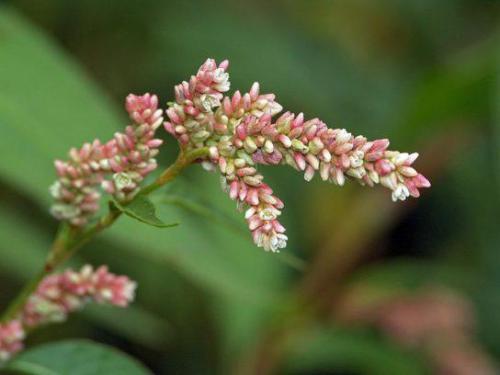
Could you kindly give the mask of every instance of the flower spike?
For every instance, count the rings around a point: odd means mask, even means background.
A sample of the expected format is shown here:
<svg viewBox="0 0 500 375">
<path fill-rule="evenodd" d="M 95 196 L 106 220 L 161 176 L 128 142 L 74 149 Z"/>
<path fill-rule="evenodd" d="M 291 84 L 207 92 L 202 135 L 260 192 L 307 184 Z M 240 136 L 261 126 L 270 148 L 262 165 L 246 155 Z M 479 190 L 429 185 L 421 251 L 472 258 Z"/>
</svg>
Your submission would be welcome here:
<svg viewBox="0 0 500 375">
<path fill-rule="evenodd" d="M 66 161 L 55 160 L 55 164 L 58 180 L 51 186 L 50 191 L 55 201 L 51 209 L 53 216 L 60 220 L 66 220 L 72 225 L 79 227 L 86 225 L 89 220 L 99 210 L 101 193 L 99 187 L 120 201 L 130 201 L 139 190 L 139 185 L 146 176 L 158 167 L 155 157 L 158 153 L 162 140 L 155 138 L 155 133 L 163 121 L 162 110 L 158 108 L 158 96 L 147 93 L 141 96 L 131 94 L 126 98 L 125 105 L 133 124 L 126 127 L 125 133 L 117 132 L 111 140 L 104 144 L 97 140 L 92 143 L 85 143 L 81 149 L 71 149 L 69 154 L 70 160 Z"/>
<path fill-rule="evenodd" d="M 136 283 L 125 276 L 118 276 L 109 272 L 106 266 L 102 266 L 95 270 L 90 265 L 86 265 L 79 271 L 67 270 L 62 273 L 50 275 L 44 278 L 33 295 L 28 299 L 20 318 L 24 326 L 33 327 L 52 322 L 64 321 L 68 314 L 81 308 L 91 301 L 103 304 L 109 304 L 125 308 L 134 298 Z"/>
<path fill-rule="evenodd" d="M 157 168 L 156 156 L 162 143 L 154 134 L 162 122 L 165 129 L 177 139 L 183 151 L 187 152 L 208 147 L 209 155 L 199 160 L 205 169 L 220 172 L 224 188 L 240 208 L 246 208 L 248 225 L 257 246 L 273 252 L 285 247 L 287 239 L 284 228 L 277 219 L 283 207 L 283 202 L 276 197 L 257 169 L 259 164 L 270 165 L 287 164 L 303 174 L 305 180 L 310 181 L 317 175 L 323 180 L 341 186 L 350 179 L 369 186 L 379 184 L 391 190 L 392 201 L 404 200 L 411 196 L 419 198 L 421 189 L 430 187 L 430 182 L 412 166 L 419 154 L 388 150 L 389 142 L 386 138 L 370 141 L 362 136 L 355 136 L 345 129 L 330 128 L 318 118 L 306 119 L 302 113 L 296 114 L 287 111 L 275 118 L 282 110 L 273 93 L 261 93 L 259 83 L 255 82 L 247 93 L 236 92 L 227 96 L 230 86 L 227 59 L 218 64 L 212 59 L 207 59 L 190 79 L 175 86 L 175 101 L 169 103 L 165 112 L 169 120 L 164 123 L 157 96 L 147 93 L 141 96 L 131 94 L 126 98 L 125 107 L 133 123 L 125 128 L 125 133 L 116 133 L 111 140 L 103 144 L 98 140 L 83 145 L 82 149 L 71 149 L 69 161 L 56 161 L 57 180 L 50 190 L 55 200 L 51 210 L 56 218 L 67 221 L 74 226 L 84 226 L 98 210 L 101 192 L 99 186 L 118 201 L 125 202 L 131 201 L 139 191 L 141 183 L 147 175 Z"/>
<path fill-rule="evenodd" d="M 126 307 L 134 298 L 136 283 L 125 276 L 118 276 L 109 272 L 106 266 L 102 266 L 95 270 L 89 265 L 85 265 L 80 271 L 67 270 L 62 273 L 49 275 L 42 280 L 34 293 L 30 295 L 22 310 L 14 319 L 4 323 L 0 323 L 0 364 L 9 359 L 23 348 L 23 341 L 26 335 L 25 331 L 49 323 L 65 321 L 69 313 L 79 310 L 89 303 L 94 302 L 102 304 L 108 304 L 120 307 Z"/>
<path fill-rule="evenodd" d="M 391 190 L 393 201 L 404 200 L 410 196 L 419 197 L 420 189 L 430 187 L 430 182 L 412 166 L 418 155 L 388 150 L 389 141 L 385 139 L 369 141 L 364 136 L 355 136 L 344 129 L 333 129 L 317 118 L 306 120 L 303 114 L 284 113 L 273 121 L 273 117 L 283 109 L 275 100 L 275 94 L 261 94 L 259 83 L 254 83 L 248 93 L 242 94 L 237 90 L 231 97 L 223 95 L 230 87 L 226 61 L 218 65 L 210 58 L 200 68 L 195 76 L 175 87 L 176 101 L 170 104 L 166 112 L 169 121 L 164 123 L 165 129 L 179 140 L 181 147 L 186 151 L 208 146 L 210 155 L 201 162 L 206 169 L 220 171 L 224 188 L 232 199 L 237 201 L 239 207 L 246 207 L 246 218 L 255 243 L 267 251 L 275 252 L 286 246 L 287 237 L 284 233 L 285 229 L 277 220 L 284 203 L 273 195 L 271 188 L 263 182 L 263 177 L 255 168 L 260 164 L 272 165 L 287 164 L 304 174 L 304 179 L 309 182 L 317 174 L 323 180 L 342 186 L 348 178 L 369 186 L 380 184 Z M 220 76 L 219 81 L 215 80 L 214 76 Z"/>
</svg>

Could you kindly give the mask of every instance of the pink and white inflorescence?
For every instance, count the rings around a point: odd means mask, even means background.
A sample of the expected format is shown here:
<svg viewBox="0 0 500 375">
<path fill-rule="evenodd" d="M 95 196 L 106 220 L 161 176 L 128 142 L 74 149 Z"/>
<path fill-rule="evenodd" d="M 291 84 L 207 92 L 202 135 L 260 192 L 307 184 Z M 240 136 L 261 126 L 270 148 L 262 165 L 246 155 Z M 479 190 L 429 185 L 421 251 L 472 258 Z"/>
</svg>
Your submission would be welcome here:
<svg viewBox="0 0 500 375">
<path fill-rule="evenodd" d="M 139 185 L 148 174 L 157 168 L 157 163 L 155 157 L 159 152 L 158 148 L 163 143 L 161 139 L 154 138 L 156 131 L 163 121 L 162 110 L 158 108 L 158 99 L 156 95 L 147 94 L 140 96 L 131 94 L 126 99 L 126 108 L 135 124 L 127 126 L 124 133 L 116 133 L 112 142 L 114 149 L 114 156 L 108 160 L 113 173 L 112 180 L 106 180 L 102 184 L 105 191 L 114 195 L 119 201 L 128 201 L 133 198 L 139 189 Z"/>
<path fill-rule="evenodd" d="M 275 100 L 275 94 L 260 94 L 259 83 L 254 83 L 248 93 L 235 92 L 231 97 L 224 94 L 230 89 L 227 60 L 219 64 L 209 58 L 191 78 L 175 87 L 175 102 L 170 103 L 166 111 L 169 121 L 164 124 L 166 130 L 177 138 L 183 149 L 188 150 L 207 147 L 210 155 L 201 161 L 204 167 L 210 170 L 218 169 L 221 174 L 223 187 L 240 208 L 246 207 L 246 218 L 255 243 L 266 250 L 275 252 L 286 246 L 287 239 L 284 228 L 277 219 L 284 204 L 263 181 L 263 177 L 255 168 L 260 164 L 272 165 L 286 164 L 304 173 L 305 180 L 309 181 L 317 174 L 324 180 L 342 186 L 348 178 L 355 179 L 363 185 L 381 184 L 391 190 L 393 201 L 404 200 L 410 196 L 416 197 L 420 195 L 419 189 L 430 187 L 430 182 L 412 166 L 418 155 L 388 150 L 389 141 L 385 139 L 370 141 L 362 136 L 354 136 L 344 129 L 332 129 L 317 118 L 306 120 L 303 115 L 286 112 L 273 121 L 273 117 L 283 109 Z"/>
<path fill-rule="evenodd" d="M 86 143 L 79 149 L 74 148 L 69 151 L 69 161 L 56 160 L 55 164 L 58 180 L 51 186 L 50 191 L 55 201 L 51 209 L 52 214 L 58 219 L 67 221 L 75 226 L 83 226 L 99 209 L 100 194 L 99 186 L 112 195 L 119 201 L 127 201 L 133 198 L 138 191 L 140 182 L 152 171 L 157 167 L 155 156 L 159 153 L 158 147 L 162 144 L 162 140 L 155 138 L 155 132 L 163 121 L 162 110 L 158 108 L 158 96 L 147 93 L 141 96 L 130 94 L 126 99 L 125 106 L 134 124 L 126 126 L 125 133 L 117 132 L 111 140 L 104 144 L 97 140 L 91 143 Z"/>
<path fill-rule="evenodd" d="M 106 266 L 102 266 L 95 270 L 90 265 L 86 265 L 79 271 L 67 270 L 63 273 L 50 275 L 43 279 L 35 292 L 28 300 L 19 318 L 24 326 L 33 327 L 47 323 L 62 321 L 66 319 L 68 314 L 81 308 L 90 302 L 104 303 L 122 307 L 126 307 L 134 298 L 136 283 L 125 276 L 118 276 L 109 272 Z"/>
<path fill-rule="evenodd" d="M 9 359 L 16 353 L 22 349 L 26 329 L 31 329 L 44 324 L 64 321 L 70 313 L 80 309 L 90 302 L 126 307 L 134 298 L 136 283 L 125 276 L 119 276 L 109 272 L 106 266 L 102 266 L 95 270 L 90 265 L 86 265 L 79 271 L 67 270 L 63 273 L 46 276 L 40 283 L 34 293 L 29 297 L 20 314 L 13 320 L 0 324 L 0 363 Z"/>
<path fill-rule="evenodd" d="M 316 117 L 307 121 L 302 113 L 296 114 L 287 111 L 277 118 L 272 118 L 283 110 L 273 94 L 262 94 L 258 83 L 254 83 L 248 93 L 235 92 L 232 96 L 226 95 L 230 88 L 227 59 L 219 64 L 209 58 L 190 79 L 175 86 L 175 101 L 168 104 L 166 112 L 169 120 L 163 124 L 165 129 L 177 138 L 184 152 L 207 147 L 209 155 L 200 160 L 206 169 L 219 170 L 224 188 L 240 208 L 246 208 L 246 218 L 255 243 L 266 250 L 275 252 L 286 246 L 285 229 L 278 220 L 284 204 L 263 181 L 263 176 L 256 170 L 259 164 L 273 165 L 286 164 L 303 173 L 306 181 L 310 181 L 317 173 L 321 179 L 342 186 L 347 179 L 353 179 L 364 185 L 380 184 L 391 190 L 393 201 L 420 196 L 419 189 L 430 187 L 430 182 L 413 168 L 418 153 L 404 153 L 387 149 L 390 142 L 386 139 L 370 141 L 362 136 L 355 136 L 344 129 L 332 129 Z M 134 198 L 143 179 L 157 167 L 156 159 L 162 140 L 155 138 L 155 132 L 163 121 L 162 110 L 158 108 L 158 97 L 148 94 L 137 96 L 132 94 L 127 97 L 125 106 L 133 122 L 123 133 L 116 133 L 113 139 L 103 144 L 99 140 L 84 144 L 82 148 L 70 150 L 70 161 L 55 161 L 58 179 L 50 189 L 56 201 L 52 207 L 52 215 L 75 226 L 84 226 L 99 208 L 100 186 L 117 200 L 127 202 Z"/>
</svg>

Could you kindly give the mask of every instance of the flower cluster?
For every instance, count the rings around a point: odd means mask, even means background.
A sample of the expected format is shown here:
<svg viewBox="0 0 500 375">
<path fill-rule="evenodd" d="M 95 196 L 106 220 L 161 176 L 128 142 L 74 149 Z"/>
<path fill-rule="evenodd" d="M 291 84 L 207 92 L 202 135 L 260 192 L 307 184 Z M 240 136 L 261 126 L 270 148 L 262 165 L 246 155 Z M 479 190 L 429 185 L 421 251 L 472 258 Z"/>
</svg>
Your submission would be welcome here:
<svg viewBox="0 0 500 375">
<path fill-rule="evenodd" d="M 49 275 L 40 283 L 36 291 L 28 300 L 21 314 L 21 320 L 25 326 L 32 327 L 47 323 L 65 320 L 68 314 L 81 308 L 89 302 L 105 303 L 121 307 L 125 307 L 133 300 L 136 284 L 127 277 L 115 275 L 109 272 L 106 266 L 102 266 L 95 270 L 87 264 L 79 271 L 67 270 L 60 274 Z"/>
<path fill-rule="evenodd" d="M 429 357 L 429 362 L 437 374 L 463 375 L 482 375 L 497 374 L 497 370 L 485 351 L 474 339 L 475 316 L 472 304 L 463 296 L 452 290 L 439 286 L 432 286 L 417 291 L 412 295 L 405 294 L 386 297 L 378 301 L 356 303 L 356 299 L 347 299 L 339 318 L 345 323 L 371 323 L 388 337 L 404 347 L 420 350 Z"/>
<path fill-rule="evenodd" d="M 406 346 L 419 346 L 424 345 L 426 341 L 436 338 L 445 337 L 458 339 L 469 335 L 474 325 L 472 306 L 462 297 L 444 288 L 421 291 L 415 295 L 401 296 L 388 301 L 377 309 L 377 325 L 392 338 Z"/>
<path fill-rule="evenodd" d="M 15 319 L 4 324 L 0 324 L 0 362 L 8 359 L 22 348 L 22 344 L 25 334 L 25 329 L 30 329 L 43 324 L 63 321 L 67 318 L 68 314 L 80 309 L 86 304 L 90 302 L 113 305 L 121 307 L 125 307 L 133 300 L 136 284 L 125 276 L 118 276 L 109 272 L 106 266 L 102 266 L 95 270 L 87 264 L 79 271 L 67 270 L 63 273 L 49 275 L 42 280 L 37 289 L 29 298 L 22 311 Z"/>
<path fill-rule="evenodd" d="M 450 290 L 441 287 L 422 291 L 412 296 L 402 296 L 386 303 L 378 309 L 376 321 L 381 330 L 396 341 L 407 347 L 416 347 L 430 354 L 436 373 L 441 374 L 480 374 L 484 375 L 497 373 L 489 358 L 473 339 L 474 323 L 474 314 L 471 303 L 462 296 Z"/>
<path fill-rule="evenodd" d="M 106 145 L 102 145 L 98 139 L 91 143 L 85 143 L 80 149 L 72 148 L 69 153 L 70 161 L 55 160 L 55 165 L 58 178 L 56 182 L 50 187 L 51 194 L 56 201 L 51 208 L 51 213 L 57 218 L 61 220 L 67 220 L 72 224 L 78 226 L 84 225 L 90 216 L 96 212 L 99 208 L 99 201 L 100 195 L 96 187 L 98 186 L 103 179 L 103 169 L 110 169 L 107 160 L 102 154 L 106 154 L 108 149 Z"/>
<path fill-rule="evenodd" d="M 113 147 L 113 157 L 108 160 L 113 173 L 112 181 L 104 181 L 102 185 L 106 192 L 114 195 L 119 201 L 127 201 L 133 198 L 139 189 L 139 185 L 146 175 L 157 168 L 157 163 L 155 157 L 159 152 L 158 148 L 162 144 L 162 140 L 154 138 L 156 131 L 163 121 L 162 110 L 158 108 L 158 99 L 156 95 L 146 94 L 142 96 L 129 95 L 126 99 L 126 108 L 135 124 L 127 126 L 124 134 L 116 133 L 112 141 Z"/>
<path fill-rule="evenodd" d="M 127 126 L 124 133 L 117 132 L 111 140 L 104 144 L 97 140 L 91 143 L 86 143 L 79 149 L 74 148 L 69 151 L 69 161 L 56 160 L 55 164 L 58 180 L 51 186 L 50 191 L 55 201 L 51 209 L 52 215 L 61 220 L 66 220 L 76 226 L 84 226 L 88 220 L 99 208 L 99 201 L 100 197 L 99 186 L 120 201 L 127 201 L 133 198 L 137 192 L 141 181 L 158 166 L 155 159 L 162 141 L 154 138 L 155 132 L 163 121 L 162 110 L 158 108 L 158 99 L 156 95 L 145 94 L 141 96 L 130 94 L 126 99 L 126 108 L 134 124 Z"/>
<path fill-rule="evenodd" d="M 229 89 L 228 62 L 224 61 L 218 65 L 213 59 L 208 59 L 191 78 L 175 87 L 175 102 L 170 103 L 166 113 L 169 119 L 164 125 L 166 130 L 178 139 L 183 149 L 188 150 L 207 147 L 210 153 L 203 161 L 203 166 L 210 170 L 218 169 L 221 174 L 223 187 L 241 208 L 247 207 L 245 215 L 255 243 L 267 251 L 278 251 L 286 246 L 287 237 L 284 233 L 285 229 L 277 219 L 284 205 L 274 194 L 255 167 L 259 164 L 286 164 L 304 173 L 305 180 L 310 181 L 317 172 L 323 180 L 342 186 L 347 178 L 355 179 L 363 185 L 381 184 L 391 190 L 393 201 L 404 200 L 410 196 L 416 197 L 420 195 L 419 189 L 429 187 L 429 181 L 411 166 L 419 155 L 388 150 L 389 141 L 385 139 L 369 141 L 364 136 L 355 136 L 343 129 L 332 129 L 318 119 L 305 120 L 304 115 L 286 112 L 273 122 L 273 117 L 283 109 L 276 101 L 274 94 L 261 94 L 259 84 L 254 83 L 248 93 L 242 94 L 237 90 L 232 97 L 223 95 Z"/>
<path fill-rule="evenodd" d="M 231 96 L 225 95 L 230 87 L 227 59 L 219 64 L 209 58 L 191 78 L 175 87 L 175 101 L 169 103 L 166 111 L 169 121 L 164 123 L 165 129 L 177 138 L 184 152 L 206 148 L 209 154 L 200 160 L 205 168 L 220 171 L 223 188 L 241 209 L 246 208 L 245 216 L 255 243 L 267 251 L 278 251 L 286 246 L 285 229 L 278 220 L 284 204 L 263 181 L 263 177 L 256 168 L 259 164 L 275 165 L 286 164 L 303 173 L 307 182 L 317 174 L 323 179 L 342 186 L 348 177 L 368 186 L 379 184 L 391 189 L 393 201 L 420 196 L 419 189 L 429 187 L 429 181 L 412 167 L 419 154 L 388 150 L 389 141 L 385 139 L 370 141 L 362 136 L 354 136 L 344 129 L 332 129 L 317 118 L 306 120 L 303 114 L 284 113 L 276 119 L 272 118 L 283 110 L 273 94 L 262 94 L 258 83 L 254 83 L 246 94 L 237 91 Z M 126 108 L 133 122 L 123 133 L 116 133 L 113 139 L 103 145 L 99 140 L 84 144 L 81 149 L 71 149 L 69 161 L 56 161 L 56 168 L 59 178 L 51 188 L 51 192 L 56 201 L 52 208 L 53 216 L 82 227 L 99 208 L 99 186 L 120 201 L 130 201 L 135 195 L 143 178 L 157 167 L 155 157 L 162 142 L 154 133 L 163 121 L 162 112 L 158 107 L 158 98 L 154 95 L 146 94 L 141 96 L 129 95 L 126 100 Z"/>
<path fill-rule="evenodd" d="M 4 324 L 0 324 L 0 362 L 8 360 L 11 356 L 23 349 L 23 341 L 25 334 L 21 323 L 17 320 L 13 320 Z"/>
</svg>

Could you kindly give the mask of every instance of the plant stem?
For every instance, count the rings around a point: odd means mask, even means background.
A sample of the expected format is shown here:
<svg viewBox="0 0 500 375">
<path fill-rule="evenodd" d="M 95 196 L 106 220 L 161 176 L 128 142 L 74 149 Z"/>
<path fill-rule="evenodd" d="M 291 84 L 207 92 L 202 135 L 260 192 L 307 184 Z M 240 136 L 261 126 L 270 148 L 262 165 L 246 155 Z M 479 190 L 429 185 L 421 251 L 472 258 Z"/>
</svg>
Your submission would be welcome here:
<svg viewBox="0 0 500 375">
<path fill-rule="evenodd" d="M 1 317 L 0 322 L 5 322 L 14 319 L 20 313 L 29 297 L 35 292 L 42 279 L 74 255 L 76 251 L 102 231 L 110 226 L 121 216 L 122 212 L 113 205 L 110 205 L 109 212 L 103 216 L 91 227 L 83 231 L 64 222 L 61 223 L 44 265 L 37 275 L 28 282 L 17 296 L 10 304 Z M 175 162 L 166 169 L 154 182 L 140 190 L 138 195 L 147 195 L 173 180 L 180 172 L 194 161 L 208 155 L 208 148 L 202 148 L 187 152 L 180 152 Z M 130 203 L 124 202 L 123 205 Z"/>
<path fill-rule="evenodd" d="M 208 148 L 199 148 L 201 149 L 196 149 L 187 153 L 181 151 L 178 156 L 175 162 L 162 173 L 154 182 L 149 185 L 144 187 L 138 194 L 146 195 L 156 190 L 162 186 L 166 184 L 175 178 L 183 169 L 194 161 L 198 159 L 202 158 L 208 155 Z"/>
<path fill-rule="evenodd" d="M 15 318 L 18 313 L 23 307 L 26 301 L 29 297 L 36 289 L 38 285 L 45 276 L 47 274 L 44 267 L 41 271 L 26 284 L 16 298 L 13 300 L 5 311 L 2 317 L 2 322 L 6 322 L 11 320 Z"/>
<path fill-rule="evenodd" d="M 60 225 L 60 226 L 52 245 L 48 256 L 43 268 L 26 284 L 16 298 L 11 303 L 3 314 L 1 321 L 7 321 L 16 317 L 16 316 L 23 307 L 26 301 L 29 297 L 36 289 L 40 281 L 53 270 L 54 261 L 59 254 L 63 252 L 66 246 L 66 242 L 72 231 L 71 227 L 65 223 Z"/>
</svg>

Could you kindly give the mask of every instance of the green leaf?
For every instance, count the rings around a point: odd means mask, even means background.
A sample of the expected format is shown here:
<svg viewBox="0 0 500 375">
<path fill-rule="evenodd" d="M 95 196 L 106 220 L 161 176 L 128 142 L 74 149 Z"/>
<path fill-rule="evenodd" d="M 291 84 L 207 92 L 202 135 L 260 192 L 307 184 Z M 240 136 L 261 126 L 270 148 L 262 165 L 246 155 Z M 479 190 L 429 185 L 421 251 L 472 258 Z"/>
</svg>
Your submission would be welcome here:
<svg viewBox="0 0 500 375">
<path fill-rule="evenodd" d="M 96 374 L 123 375 L 140 375 L 151 374 L 151 372 L 133 358 L 113 348 L 90 341 L 82 340 L 70 340 L 46 344 L 27 351 L 21 354 L 8 364 L 6 369 L 15 373 L 19 373 L 29 375 L 64 375 L 68 374 L 77 375 L 92 375 Z"/>
<path fill-rule="evenodd" d="M 156 208 L 154 204 L 146 196 L 142 195 L 137 195 L 131 202 L 127 204 L 123 204 L 113 199 L 113 203 L 117 208 L 128 216 L 146 224 L 161 228 L 173 227 L 178 225 L 178 223 L 167 224 L 158 218 L 156 214 Z"/>
</svg>

